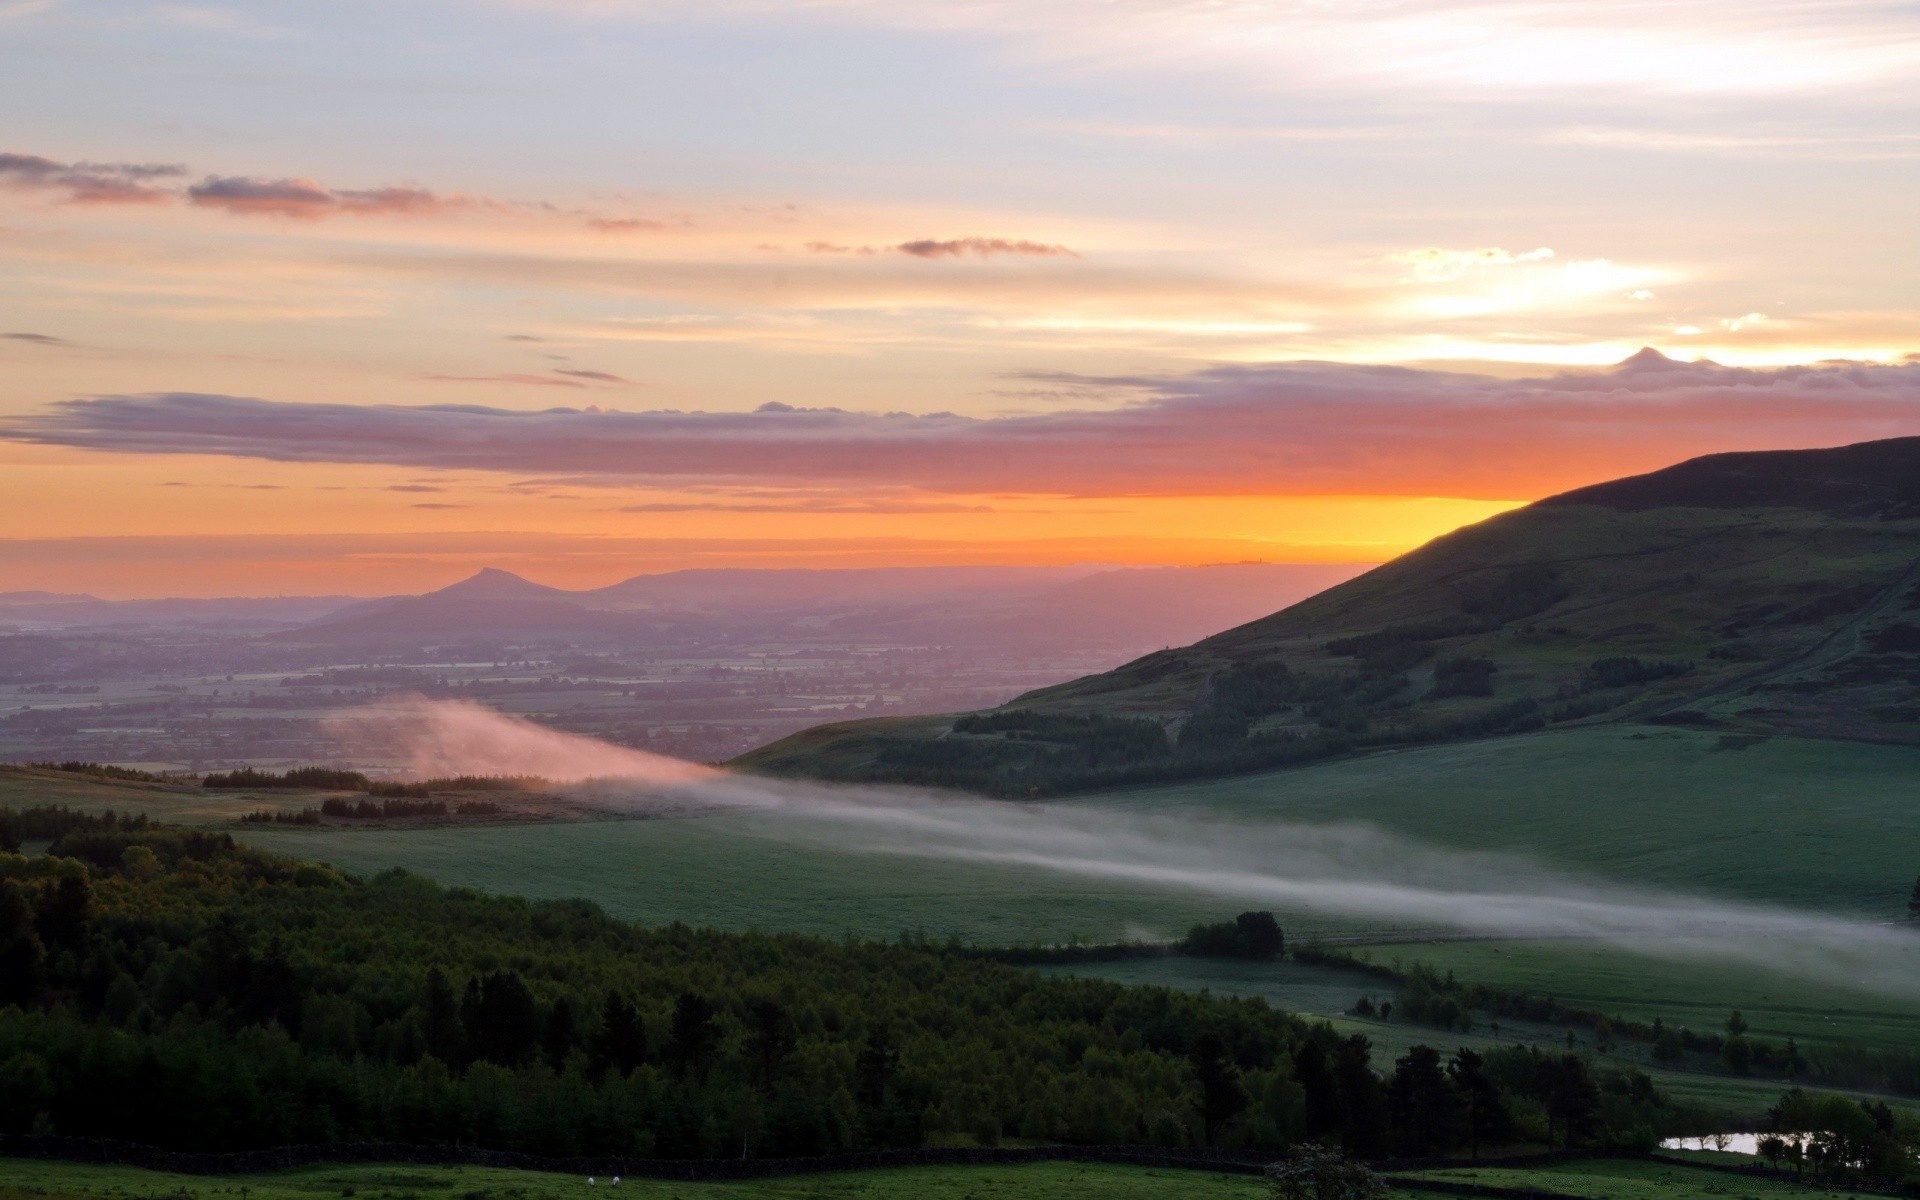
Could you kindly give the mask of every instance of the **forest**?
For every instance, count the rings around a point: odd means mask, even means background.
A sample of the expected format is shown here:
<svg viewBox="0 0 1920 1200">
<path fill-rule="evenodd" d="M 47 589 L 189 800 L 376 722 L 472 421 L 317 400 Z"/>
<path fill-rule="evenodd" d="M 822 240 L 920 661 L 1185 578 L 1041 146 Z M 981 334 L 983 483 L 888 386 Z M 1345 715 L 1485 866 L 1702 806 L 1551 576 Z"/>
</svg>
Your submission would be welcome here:
<svg viewBox="0 0 1920 1200">
<path fill-rule="evenodd" d="M 1636 1072 L 1591 1071 L 1582 1058 L 1515 1047 L 1484 1058 L 1421 1046 L 1393 1063 L 1375 1063 L 1368 1040 L 1274 1010 L 1263 1001 L 1043 976 L 963 947 L 629 926 L 583 901 L 536 902 L 447 888 L 396 870 L 366 880 L 237 845 L 228 835 L 57 809 L 4 814 L 6 827 L 57 837 L 45 854 L 0 856 L 0 1131 L 111 1137 L 187 1150 L 227 1150 L 334 1141 L 454 1142 L 540 1153 L 685 1157 L 798 1155 L 868 1148 L 1046 1142 L 1236 1147 L 1278 1151 L 1306 1139 L 1335 1142 L 1353 1154 L 1427 1153 L 1501 1140 L 1643 1146 L 1688 1120 Z M 1232 923 L 1244 954 L 1278 953 L 1279 928 L 1257 918 Z"/>
</svg>

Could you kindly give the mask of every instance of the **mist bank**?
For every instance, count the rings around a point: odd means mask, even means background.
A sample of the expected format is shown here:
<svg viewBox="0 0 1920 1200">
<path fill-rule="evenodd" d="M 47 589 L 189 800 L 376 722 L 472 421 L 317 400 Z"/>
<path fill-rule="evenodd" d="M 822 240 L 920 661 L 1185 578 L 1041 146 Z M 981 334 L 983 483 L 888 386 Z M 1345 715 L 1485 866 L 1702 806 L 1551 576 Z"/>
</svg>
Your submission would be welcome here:
<svg viewBox="0 0 1920 1200">
<path fill-rule="evenodd" d="M 473 704 L 414 700 L 361 711 L 339 733 L 408 763 L 414 774 L 538 774 L 599 809 L 642 816 L 754 812 L 779 818 L 740 823 L 753 836 L 828 846 L 849 853 L 978 863 L 1219 899 L 1224 910 L 1236 907 L 1410 924 L 1485 937 L 1593 939 L 1651 958 L 1722 959 L 1898 998 L 1920 996 L 1920 939 L 1904 928 L 1612 882 L 1518 855 L 1468 852 L 1432 845 L 1364 824 L 1249 821 L 1191 813 L 1143 814 L 1090 802 L 1041 804 L 995 801 L 905 788 L 845 786 L 743 775 L 549 730 Z"/>
</svg>

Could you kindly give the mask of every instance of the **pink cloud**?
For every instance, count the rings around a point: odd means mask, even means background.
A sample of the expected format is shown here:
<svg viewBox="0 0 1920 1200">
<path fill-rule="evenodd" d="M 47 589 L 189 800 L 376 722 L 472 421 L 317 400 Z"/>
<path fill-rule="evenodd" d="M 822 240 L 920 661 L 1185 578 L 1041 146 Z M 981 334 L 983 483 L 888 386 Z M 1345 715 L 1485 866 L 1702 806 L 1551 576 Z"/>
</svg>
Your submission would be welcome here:
<svg viewBox="0 0 1920 1200">
<path fill-rule="evenodd" d="M 964 256 L 970 254 L 984 258 L 999 255 L 1026 255 L 1048 257 L 1080 257 L 1066 246 L 993 237 L 964 237 L 950 240 L 921 239 L 906 242 L 893 247 L 897 252 L 918 258 L 933 259 Z"/>
<path fill-rule="evenodd" d="M 513 410 L 489 407 L 282 403 L 235 396 L 166 393 L 71 400 L 0 427 L 0 438 L 145 454 L 210 454 L 279 461 L 369 463 L 568 476 L 569 482 L 687 481 L 907 488 L 926 492 L 1097 495 L 1386 494 L 1511 499 L 1539 496 L 1717 451 L 1823 445 L 1920 433 L 1920 365 L 1829 364 L 1763 369 L 1674 362 L 1648 352 L 1609 370 L 1516 380 L 1397 367 L 1318 363 L 1223 366 L 1175 377 L 1037 376 L 1104 405 L 1002 417 L 860 412 L 769 403 L 752 412 Z"/>
<path fill-rule="evenodd" d="M 148 204 L 168 202 L 173 193 L 154 184 L 153 180 L 184 174 L 184 168 L 167 164 L 130 164 L 64 163 L 34 155 L 0 152 L 0 185 L 14 190 L 58 193 L 63 203 L 83 205 Z"/>
<path fill-rule="evenodd" d="M 239 215 L 264 215 L 306 220 L 315 220 L 338 215 L 431 215 L 473 206 L 473 202 L 462 197 L 443 197 L 421 188 L 391 187 L 368 190 L 334 190 L 303 178 L 267 180 L 244 177 L 210 176 L 187 190 L 188 201 L 196 206 L 217 209 Z"/>
</svg>

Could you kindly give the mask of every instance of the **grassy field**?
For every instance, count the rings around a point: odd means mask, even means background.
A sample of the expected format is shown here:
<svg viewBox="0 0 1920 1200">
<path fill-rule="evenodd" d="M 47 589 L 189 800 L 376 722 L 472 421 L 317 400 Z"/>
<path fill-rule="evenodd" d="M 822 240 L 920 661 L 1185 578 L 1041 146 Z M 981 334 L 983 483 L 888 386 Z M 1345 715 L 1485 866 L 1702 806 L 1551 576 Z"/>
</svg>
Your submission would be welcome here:
<svg viewBox="0 0 1920 1200">
<path fill-rule="evenodd" d="M 1493 1186 L 1535 1189 L 1603 1200 L 1786 1200 L 1790 1197 L 1824 1197 L 1835 1200 L 1848 1195 L 1845 1191 L 1809 1187 L 1783 1180 L 1744 1177 L 1665 1162 L 1595 1159 L 1554 1164 L 1536 1168 L 1465 1167 L 1407 1173 L 1405 1177 L 1479 1183 Z"/>
<path fill-rule="evenodd" d="M 447 1200 L 584 1200 L 611 1196 L 634 1200 L 1255 1200 L 1268 1194 L 1263 1180 L 1250 1176 L 1097 1164 L 1037 1163 L 1005 1166 L 908 1168 L 712 1183 L 626 1179 L 614 1190 L 604 1179 L 593 1189 L 576 1176 L 464 1166 L 374 1165 L 319 1166 L 245 1176 L 188 1176 L 118 1166 L 0 1159 L 0 1200 Z M 1498 1186 L 1534 1188 L 1605 1200 L 1791 1200 L 1815 1196 L 1838 1200 L 1844 1193 L 1663 1163 L 1598 1159 L 1523 1169 L 1466 1167 L 1411 1173 L 1410 1178 L 1480 1182 Z M 1438 1195 L 1411 1189 L 1392 1193 L 1400 1197 Z"/>
<path fill-rule="evenodd" d="M 676 921 L 727 928 L 892 938 L 904 932 L 990 944 L 1176 937 L 1194 924 L 1238 911 L 1216 899 L 1065 877 L 1038 870 L 855 853 L 817 841 L 819 833 L 774 815 L 745 815 L 403 831 L 248 829 L 238 835 L 264 848 L 323 861 L 360 874 L 400 865 L 452 885 L 544 898 L 590 897 L 616 916 L 654 925 Z"/>
<path fill-rule="evenodd" d="M 1752 1035 L 1779 1042 L 1790 1036 L 1807 1045 L 1823 1042 L 1855 1042 L 1869 1045 L 1920 1049 L 1920 1002 L 1892 1000 L 1848 987 L 1844 981 L 1779 977 L 1740 966 L 1709 961 L 1650 958 L 1597 944 L 1558 942 L 1459 942 L 1370 946 L 1361 951 L 1375 961 L 1423 962 L 1454 971 L 1461 979 L 1551 995 L 1563 1003 L 1644 1021 L 1657 1016 L 1669 1024 L 1716 1032 L 1735 1008 L 1749 1020 Z"/>
<path fill-rule="evenodd" d="M 1340 1034 L 1362 1033 L 1372 1043 L 1374 1062 L 1385 1067 L 1420 1043 L 1449 1051 L 1462 1046 L 1482 1052 L 1518 1044 L 1549 1050 L 1565 1047 L 1566 1028 L 1525 1022 L 1504 1022 L 1497 1033 L 1482 1019 L 1471 1032 L 1443 1031 L 1420 1025 L 1351 1017 L 1346 1011 L 1361 995 L 1389 999 L 1392 991 L 1365 976 L 1329 968 L 1292 963 L 1266 964 L 1181 958 L 1165 958 L 1043 968 L 1049 972 L 1129 984 L 1209 989 L 1218 994 L 1258 996 L 1281 1008 L 1327 1020 Z M 1675 1070 L 1654 1062 L 1646 1045 L 1616 1042 L 1610 1052 L 1599 1052 L 1586 1030 L 1576 1032 L 1576 1049 L 1600 1063 L 1645 1070 L 1672 1103 L 1722 1118 L 1749 1118 L 1776 1102 L 1790 1082 L 1758 1074 L 1741 1077 L 1691 1064 L 1694 1069 Z"/>
<path fill-rule="evenodd" d="M 128 1167 L 0 1159 L 0 1200 L 48 1200 L 124 1198 L 128 1200 L 331 1200 L 357 1197 L 361 1200 L 619 1200 L 1250 1200 L 1267 1195 L 1264 1182 L 1257 1177 L 1098 1164 L 1037 1163 L 1004 1166 L 907 1168 L 714 1183 L 638 1180 L 589 1188 L 582 1177 L 465 1166 L 379 1165 L 319 1166 L 261 1175 L 208 1177 L 169 1174 Z"/>
<path fill-rule="evenodd" d="M 1716 734 L 1660 728 L 1601 727 L 1377 755 L 1286 772 L 1101 795 L 1062 803 L 1067 809 L 1186 814 L 1213 822 L 1367 822 L 1438 845 L 1503 850 L 1603 877 L 1862 915 L 1892 915 L 1920 867 L 1910 834 L 1913 781 L 1920 778 L 1920 749 L 1782 738 L 1726 750 Z M 398 865 L 450 884 L 536 897 L 588 897 L 629 920 L 892 938 L 906 932 L 992 945 L 1171 937 L 1247 906 L 1232 897 L 1062 876 L 1036 868 L 858 853 L 792 817 L 763 813 L 648 820 L 356 829 L 232 826 L 234 815 L 264 802 L 291 808 L 314 802 L 311 794 L 209 797 L 196 789 L 65 784 L 47 798 L 232 828 L 248 842 L 366 874 Z M 1319 914 L 1282 913 L 1289 936 L 1361 932 L 1384 944 L 1366 948 L 1377 961 L 1430 962 L 1469 980 L 1525 989 L 1612 1014 L 1715 1030 L 1738 1007 L 1762 1037 L 1920 1048 L 1920 1003 L 1871 998 L 1838 979 L 1794 979 L 1760 967 L 1643 956 L 1594 942 L 1407 942 L 1412 925 L 1365 927 Z M 1261 995 L 1288 1009 L 1324 1015 L 1343 1012 L 1357 995 L 1386 990 L 1353 979 L 1304 975 L 1277 980 L 1260 969 L 1176 958 L 1102 966 L 1106 978 Z M 1719 1108 L 1748 1109 L 1776 1088 L 1710 1074 L 1673 1081 Z M 24 804 L 48 784 L 0 773 L 0 803 Z"/>
<path fill-rule="evenodd" d="M 1601 726 L 1394 752 L 1280 772 L 1095 796 L 1079 803 L 1279 821 L 1364 821 L 1441 845 L 1518 852 L 1614 879 L 1773 903 L 1889 918 L 1900 915 L 1920 862 L 1911 834 L 1920 748 L 1781 737 L 1726 750 L 1719 734 L 1660 727 Z"/>
<path fill-rule="evenodd" d="M 1782 738 L 1736 750 L 1720 749 L 1717 735 L 1668 729 L 1607 727 L 1382 754 L 1292 771 L 1123 792 L 1061 803 L 1068 808 L 1187 814 L 1209 820 L 1322 823 L 1362 821 L 1443 846 L 1507 851 L 1605 878 L 1868 916 L 1890 917 L 1899 912 L 1920 862 L 1910 838 L 1913 781 L 1920 778 L 1920 749 Z M 242 836 L 273 849 L 321 858 L 356 872 L 406 865 L 450 883 L 521 894 L 587 896 L 632 919 L 887 935 L 909 928 L 976 941 L 1027 942 L 1173 935 L 1235 903 L 1138 885 L 1085 883 L 1032 870 L 858 855 L 777 817 L 736 815 L 613 824 L 341 831 L 249 828 Z M 1290 913 L 1292 931 L 1356 930 L 1354 923 Z"/>
</svg>

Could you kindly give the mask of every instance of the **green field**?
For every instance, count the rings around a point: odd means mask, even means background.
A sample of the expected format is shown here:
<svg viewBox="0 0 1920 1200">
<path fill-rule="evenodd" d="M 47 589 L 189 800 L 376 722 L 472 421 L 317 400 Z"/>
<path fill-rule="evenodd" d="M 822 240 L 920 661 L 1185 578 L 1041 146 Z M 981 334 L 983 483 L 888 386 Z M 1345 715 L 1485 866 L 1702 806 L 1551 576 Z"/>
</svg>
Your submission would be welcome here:
<svg viewBox="0 0 1920 1200">
<path fill-rule="evenodd" d="M 1421 840 L 1468 849 L 1518 852 L 1614 879 L 1765 902 L 1889 918 L 1900 915 L 1920 862 L 1913 821 L 1920 798 L 1920 748 L 1782 737 L 1727 750 L 1718 734 L 1659 727 L 1602 726 L 1394 752 L 1280 772 L 1117 793 L 1079 803 L 1305 822 L 1366 821 Z"/>
<path fill-rule="evenodd" d="M 1214 821 L 1331 823 L 1364 822 L 1441 846 L 1507 852 L 1603 878 L 1853 914 L 1890 917 L 1899 911 L 1920 864 L 1910 825 L 1920 779 L 1920 749 L 1782 738 L 1737 750 L 1720 749 L 1717 735 L 1667 729 L 1605 727 L 1388 753 L 1285 772 L 1114 793 L 1058 803 L 1062 809 L 1188 815 Z M 586 896 L 630 919 L 890 936 L 906 928 L 983 943 L 1170 936 L 1233 907 L 1234 901 L 1137 885 L 1087 882 L 1028 869 L 852 853 L 803 822 L 761 813 L 672 820 L 379 830 L 244 829 L 240 836 L 265 847 L 325 860 L 358 873 L 405 865 L 448 883 L 537 896 Z M 1387 938 L 1424 931 L 1417 913 L 1396 927 L 1289 913 L 1289 930 L 1368 932 Z"/>
<path fill-rule="evenodd" d="M 1407 1173 L 1396 1178 L 1427 1179 L 1479 1183 L 1491 1186 L 1531 1189 L 1604 1200 L 1785 1200 L 1790 1197 L 1825 1197 L 1835 1200 L 1848 1195 L 1846 1191 L 1804 1186 L 1785 1180 L 1740 1176 L 1662 1161 L 1596 1159 L 1574 1161 L 1533 1168 L 1465 1167 Z M 1724 1156 L 1730 1161 L 1750 1161 L 1737 1156 Z"/>
<path fill-rule="evenodd" d="M 1217 994 L 1258 996 L 1286 1010 L 1327 1019 L 1341 1034 L 1363 1033 L 1373 1045 L 1373 1060 L 1384 1068 L 1416 1045 L 1425 1044 L 1448 1050 L 1463 1046 L 1483 1053 L 1503 1046 L 1530 1045 L 1546 1050 L 1565 1047 L 1565 1027 L 1509 1021 L 1496 1032 L 1482 1018 L 1470 1032 L 1444 1031 L 1416 1024 L 1346 1016 L 1346 1010 L 1362 995 L 1385 1000 L 1392 990 L 1367 977 L 1334 969 L 1295 963 L 1267 964 L 1184 958 L 1163 958 L 1042 968 L 1050 973 L 1100 979 L 1124 984 L 1209 989 Z M 1689 1069 L 1672 1069 L 1654 1062 L 1646 1045 L 1617 1041 L 1608 1053 L 1595 1048 L 1589 1031 L 1576 1031 L 1576 1048 L 1601 1064 L 1642 1070 L 1652 1077 L 1664 1096 L 1674 1104 L 1721 1118 L 1750 1118 L 1774 1103 L 1791 1082 L 1758 1074 L 1741 1077 L 1692 1063 Z"/>
<path fill-rule="evenodd" d="M 1460 979 L 1551 995 L 1567 1005 L 1643 1021 L 1657 1016 L 1669 1024 L 1716 1032 L 1735 1008 L 1749 1021 L 1754 1036 L 1778 1042 L 1793 1036 L 1803 1045 L 1837 1041 L 1920 1050 L 1920 1002 L 1887 999 L 1845 985 L 1844 981 L 1780 977 L 1741 966 L 1710 961 L 1649 958 L 1600 944 L 1508 941 L 1368 946 L 1363 952 L 1376 961 L 1423 962 L 1456 972 Z"/>
<path fill-rule="evenodd" d="M 1920 777 L 1920 749 L 1782 738 L 1726 750 L 1716 734 L 1651 727 L 1600 727 L 1390 753 L 1266 775 L 1127 791 L 1057 803 L 1064 810 L 1188 815 L 1213 822 L 1365 822 L 1436 845 L 1518 853 L 1543 863 L 1607 878 L 1865 916 L 1892 916 L 1920 866 L 1910 828 Z M 904 932 L 992 945 L 1167 938 L 1245 907 L 1233 897 L 1071 877 L 1033 868 L 857 852 L 834 840 L 833 829 L 779 814 L 742 813 L 670 819 L 315 829 L 234 825 L 234 814 L 265 801 L 287 808 L 313 802 L 311 794 L 211 797 L 195 790 L 62 784 L 59 801 L 145 810 L 162 819 L 227 826 L 252 844 L 367 874 L 398 865 L 453 885 L 540 898 L 585 897 L 632 921 L 892 938 Z M 1569 1005 L 1712 1031 L 1739 1007 L 1762 1038 L 1920 1048 L 1920 1002 L 1877 999 L 1835 978 L 1795 978 L 1754 965 L 1639 955 L 1595 942 L 1420 942 L 1416 916 L 1397 926 L 1297 912 L 1281 914 L 1291 937 L 1334 934 L 1372 938 L 1375 961 L 1429 962 L 1465 979 L 1549 994 Z M 1180 958 L 1104 965 L 1095 972 L 1108 978 L 1264 996 L 1286 1009 L 1321 1015 L 1343 1013 L 1357 995 L 1388 989 L 1337 974 L 1276 977 L 1266 969 Z M 1726 1110 L 1762 1108 L 1779 1085 L 1710 1074 L 1675 1078 L 1671 1086 Z M 10 780 L 0 803 L 26 803 L 39 782 Z M 1425 1040 L 1434 1033 L 1396 1025 Z"/>
<path fill-rule="evenodd" d="M 464 1166 L 376 1165 L 319 1166 L 259 1175 L 209 1177 L 171 1174 L 128 1167 L 0 1159 L 0 1200 L 114 1197 L 144 1200 L 335 1200 L 342 1197 L 364 1200 L 688 1200 L 1092 1200 L 1252 1200 L 1267 1194 L 1262 1180 L 1250 1176 L 1098 1164 L 1037 1163 L 1002 1166 L 906 1168 L 712 1183 L 625 1179 L 616 1189 L 603 1180 L 593 1189 L 576 1176 Z"/>
<path fill-rule="evenodd" d="M 179 1175 L 121 1166 L 0 1159 L 0 1200 L 217 1200 L 335 1200 L 584 1200 L 612 1196 L 635 1200 L 1123 1200 L 1254 1200 L 1267 1194 L 1263 1180 L 1251 1176 L 1098 1164 L 1040 1163 L 1002 1166 L 906 1168 L 710 1183 L 626 1179 L 615 1189 L 604 1179 L 593 1189 L 577 1176 L 465 1166 L 329 1165 L 242 1176 Z M 1533 1168 L 1466 1167 L 1411 1173 L 1403 1178 L 1479 1182 L 1496 1186 L 1533 1188 L 1604 1200 L 1784 1200 L 1820 1196 L 1836 1200 L 1847 1193 L 1660 1162 L 1598 1159 Z M 1428 1195 L 1409 1188 L 1395 1196 Z"/>
</svg>

